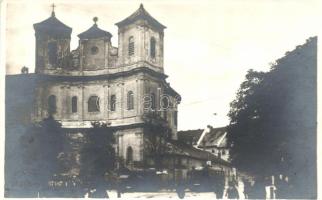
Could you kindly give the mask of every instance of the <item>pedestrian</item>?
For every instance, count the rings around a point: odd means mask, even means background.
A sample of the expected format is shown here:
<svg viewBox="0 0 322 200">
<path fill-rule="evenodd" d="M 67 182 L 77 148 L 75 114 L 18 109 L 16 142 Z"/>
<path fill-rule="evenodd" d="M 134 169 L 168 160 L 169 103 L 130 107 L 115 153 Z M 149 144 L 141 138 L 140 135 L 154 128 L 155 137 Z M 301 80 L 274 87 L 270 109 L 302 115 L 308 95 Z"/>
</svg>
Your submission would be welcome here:
<svg viewBox="0 0 322 200">
<path fill-rule="evenodd" d="M 217 200 L 219 197 L 220 199 L 223 198 L 224 189 L 226 188 L 224 188 L 225 184 L 224 175 L 222 174 L 217 174 L 214 180 L 214 191 L 216 195 Z"/>
<path fill-rule="evenodd" d="M 244 195 L 246 199 L 249 199 L 250 197 L 251 187 L 252 187 L 250 182 L 246 180 L 244 184 Z"/>
<path fill-rule="evenodd" d="M 239 199 L 239 196 L 238 191 L 236 187 L 236 185 L 235 185 L 231 182 L 230 181 L 229 186 L 227 191 L 227 195 L 228 199 Z"/>
</svg>

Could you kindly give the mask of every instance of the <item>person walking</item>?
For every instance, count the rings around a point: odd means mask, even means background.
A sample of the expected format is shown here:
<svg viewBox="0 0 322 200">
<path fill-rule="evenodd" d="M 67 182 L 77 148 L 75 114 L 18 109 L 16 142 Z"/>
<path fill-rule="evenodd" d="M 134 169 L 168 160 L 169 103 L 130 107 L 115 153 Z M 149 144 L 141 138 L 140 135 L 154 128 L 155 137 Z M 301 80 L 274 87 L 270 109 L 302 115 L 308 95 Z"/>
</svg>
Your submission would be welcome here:
<svg viewBox="0 0 322 200">
<path fill-rule="evenodd" d="M 232 181 L 231 183 L 230 181 L 229 186 L 227 190 L 227 195 L 228 199 L 239 199 L 239 194 L 235 184 L 234 185 Z"/>
</svg>

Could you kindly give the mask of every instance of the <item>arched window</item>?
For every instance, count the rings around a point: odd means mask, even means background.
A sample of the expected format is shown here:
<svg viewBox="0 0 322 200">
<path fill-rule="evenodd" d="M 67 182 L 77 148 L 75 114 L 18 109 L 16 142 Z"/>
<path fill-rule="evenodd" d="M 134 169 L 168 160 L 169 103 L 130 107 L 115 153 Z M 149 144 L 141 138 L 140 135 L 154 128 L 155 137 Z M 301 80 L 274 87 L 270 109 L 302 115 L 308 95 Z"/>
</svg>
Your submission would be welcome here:
<svg viewBox="0 0 322 200">
<path fill-rule="evenodd" d="M 127 109 L 130 110 L 134 109 L 134 95 L 132 91 L 129 91 L 127 95 Z"/>
<path fill-rule="evenodd" d="M 50 95 L 48 98 L 48 111 L 49 115 L 56 113 L 57 108 L 56 105 L 56 96 L 54 95 Z"/>
<path fill-rule="evenodd" d="M 169 104 L 170 100 L 168 96 L 166 95 L 162 95 L 160 101 L 160 110 L 164 111 L 163 112 L 163 117 L 166 122 L 168 119 L 168 112 L 170 104 L 170 102 Z"/>
<path fill-rule="evenodd" d="M 128 43 L 129 41 L 128 46 L 128 55 L 130 56 L 134 55 L 134 49 L 135 51 L 134 46 L 134 39 L 132 35 L 130 38 L 129 36 L 129 40 Z"/>
<path fill-rule="evenodd" d="M 78 97 L 74 96 L 72 98 L 72 113 L 76 113 L 77 111 L 77 98 Z"/>
<path fill-rule="evenodd" d="M 161 107 L 163 111 L 164 115 L 164 120 L 167 121 L 167 117 L 168 113 L 167 112 L 169 108 L 169 100 L 167 96 L 163 96 L 162 98 L 162 102 Z"/>
<path fill-rule="evenodd" d="M 168 96 L 163 95 L 162 98 L 161 105 L 161 109 L 164 110 L 168 110 L 169 108 L 170 103 L 169 105 L 170 100 Z"/>
<path fill-rule="evenodd" d="M 51 42 L 49 43 L 48 44 L 48 57 L 49 63 L 53 65 L 57 64 L 57 42 Z"/>
<path fill-rule="evenodd" d="M 151 109 L 154 110 L 156 109 L 156 97 L 154 93 L 151 93 Z"/>
<path fill-rule="evenodd" d="M 130 164 L 133 160 L 133 150 L 131 146 L 130 145 L 127 149 L 126 154 L 126 164 Z"/>
<path fill-rule="evenodd" d="M 88 112 L 98 112 L 100 111 L 99 98 L 98 96 L 91 96 L 88 101 Z"/>
<path fill-rule="evenodd" d="M 115 95 L 111 95 L 110 102 L 110 109 L 111 111 L 115 111 L 116 109 L 116 96 Z"/>
<path fill-rule="evenodd" d="M 154 37 L 153 36 L 150 40 L 150 54 L 151 58 L 155 58 L 156 52 L 156 41 Z"/>
</svg>

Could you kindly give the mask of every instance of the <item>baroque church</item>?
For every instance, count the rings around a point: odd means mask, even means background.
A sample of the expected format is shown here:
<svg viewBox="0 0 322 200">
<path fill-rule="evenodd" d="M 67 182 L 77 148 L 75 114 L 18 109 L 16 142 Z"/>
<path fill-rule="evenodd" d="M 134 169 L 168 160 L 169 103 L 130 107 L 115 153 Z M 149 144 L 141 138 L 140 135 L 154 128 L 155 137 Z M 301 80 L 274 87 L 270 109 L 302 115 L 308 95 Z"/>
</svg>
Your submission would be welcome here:
<svg viewBox="0 0 322 200">
<path fill-rule="evenodd" d="M 107 123 L 116 128 L 118 156 L 132 163 L 144 161 L 144 126 L 143 115 L 150 111 L 158 112 L 168 123 L 172 131 L 172 139 L 177 140 L 177 106 L 182 98 L 166 81 L 167 76 L 164 72 L 164 26 L 150 15 L 141 4 L 133 14 L 116 24 L 118 28 L 118 47 L 113 46 L 111 42 L 112 34 L 99 28 L 97 16 L 93 18 L 94 23 L 89 29 L 79 34 L 79 44 L 76 50 L 70 50 L 71 33 L 72 29 L 60 21 L 53 10 L 49 18 L 41 22 L 34 24 L 36 43 L 36 58 L 35 75 L 40 81 L 37 85 L 32 117 L 32 121 L 38 122 L 50 116 L 62 124 L 63 128 L 75 139 L 83 137 L 81 129 L 91 128 L 93 122 Z"/>
</svg>

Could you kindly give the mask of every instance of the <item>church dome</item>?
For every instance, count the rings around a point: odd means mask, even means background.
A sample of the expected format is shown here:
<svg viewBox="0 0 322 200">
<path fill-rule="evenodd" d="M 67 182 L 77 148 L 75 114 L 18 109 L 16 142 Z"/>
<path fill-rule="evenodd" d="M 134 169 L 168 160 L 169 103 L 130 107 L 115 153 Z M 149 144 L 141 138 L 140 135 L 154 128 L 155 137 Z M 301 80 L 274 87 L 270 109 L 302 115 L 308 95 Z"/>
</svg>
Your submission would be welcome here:
<svg viewBox="0 0 322 200">
<path fill-rule="evenodd" d="M 61 37 L 65 37 L 70 38 L 71 32 L 72 32 L 72 28 L 69 27 L 60 21 L 55 17 L 55 13 L 53 10 L 51 17 L 41 22 L 37 23 L 33 25 L 36 32 L 39 33 L 47 34 L 52 36 Z"/>
<path fill-rule="evenodd" d="M 103 30 L 99 28 L 98 27 L 96 23 L 98 19 L 97 17 L 94 17 L 93 22 L 94 20 L 94 23 L 92 27 L 91 27 L 87 30 L 82 33 L 81 33 L 77 36 L 81 39 L 88 39 L 103 38 L 105 37 L 109 39 L 112 37 L 112 34 L 107 31 Z"/>
</svg>

